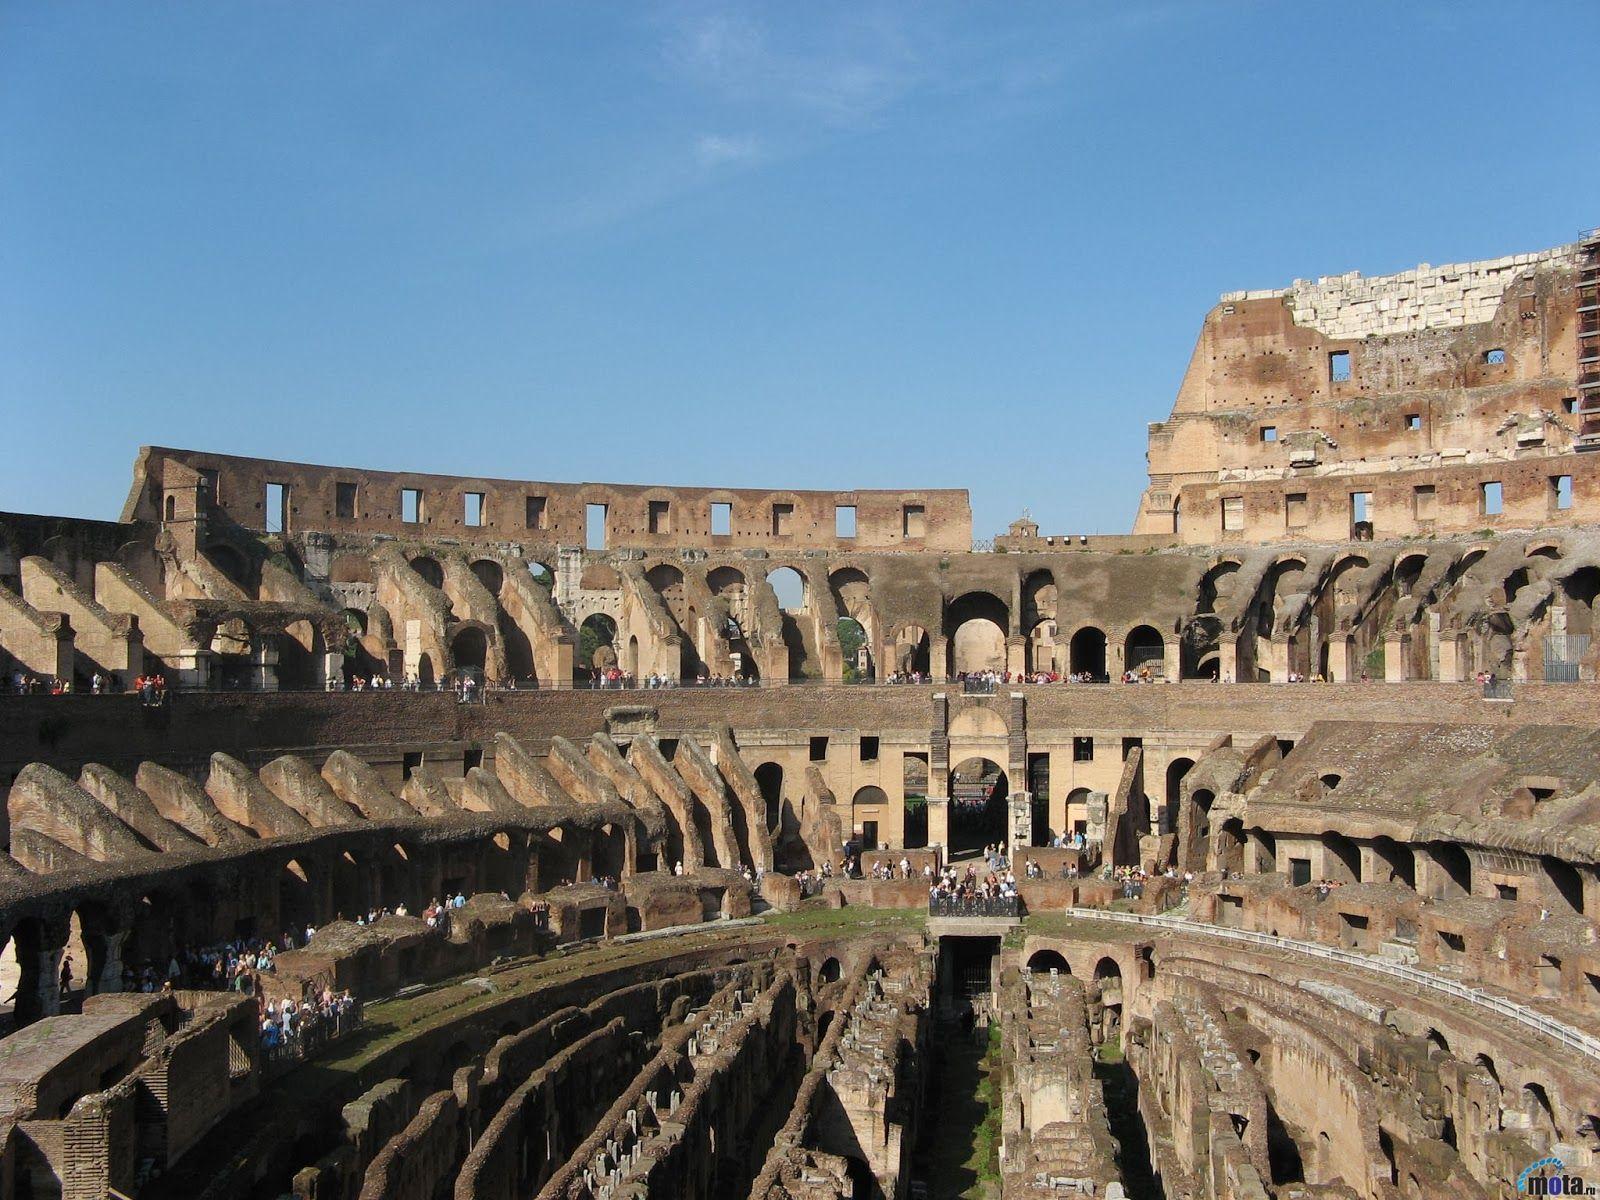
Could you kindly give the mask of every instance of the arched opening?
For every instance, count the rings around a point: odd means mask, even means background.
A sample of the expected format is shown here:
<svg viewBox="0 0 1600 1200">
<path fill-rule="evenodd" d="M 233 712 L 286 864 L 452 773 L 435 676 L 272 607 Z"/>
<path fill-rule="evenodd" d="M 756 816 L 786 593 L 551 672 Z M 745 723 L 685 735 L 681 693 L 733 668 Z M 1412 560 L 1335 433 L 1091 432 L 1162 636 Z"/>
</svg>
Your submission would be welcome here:
<svg viewBox="0 0 1600 1200">
<path fill-rule="evenodd" d="M 639 676 L 639 663 L 640 659 L 639 642 L 637 636 L 630 636 L 628 643 L 624 669 L 632 679 L 633 683 L 637 683 Z"/>
<path fill-rule="evenodd" d="M 603 613 L 594 613 L 587 617 L 579 627 L 579 645 L 574 661 L 574 677 L 577 682 L 605 682 L 609 674 L 620 666 L 616 648 L 617 626 L 611 617 Z"/>
<path fill-rule="evenodd" d="M 1451 1053 L 1449 1042 L 1443 1033 L 1435 1028 L 1429 1028 L 1426 1035 L 1426 1040 L 1443 1054 L 1448 1057 Z"/>
<path fill-rule="evenodd" d="M 1451 843 L 1431 843 L 1429 848 L 1439 871 L 1434 885 L 1432 898 L 1441 899 L 1472 895 L 1472 866 L 1470 857 L 1461 846 Z"/>
<path fill-rule="evenodd" d="M 842 675 L 844 683 L 870 682 L 874 675 L 869 638 L 865 627 L 853 617 L 842 617 L 837 619 L 836 630 L 842 657 Z"/>
<path fill-rule="evenodd" d="M 1380 836 L 1372 842 L 1373 856 L 1382 865 L 1377 882 L 1385 882 L 1383 875 L 1387 875 L 1388 880 L 1401 883 L 1414 890 L 1416 885 L 1414 853 L 1410 845 L 1398 842 L 1388 836 Z"/>
<path fill-rule="evenodd" d="M 898 630 L 895 639 L 895 670 L 902 676 L 915 674 L 926 678 L 930 672 L 930 637 L 926 629 L 915 625 L 907 625 Z"/>
<path fill-rule="evenodd" d="M 1106 680 L 1106 634 L 1098 628 L 1087 626 L 1075 632 L 1069 643 L 1069 670 L 1072 675 L 1090 681 L 1097 682 Z"/>
<path fill-rule="evenodd" d="M 777 830 L 780 824 L 782 808 L 783 768 L 776 762 L 766 762 L 755 768 L 754 775 L 764 802 L 766 824 L 769 831 Z"/>
<path fill-rule="evenodd" d="M 1063 975 L 1071 975 L 1070 965 L 1063 955 L 1053 949 L 1042 949 L 1034 953 L 1027 961 L 1027 970 L 1034 974 L 1051 974 L 1052 972 Z"/>
<path fill-rule="evenodd" d="M 444 582 L 444 573 L 442 565 L 435 558 L 424 555 L 420 555 L 411 559 L 409 563 L 412 570 L 431 586 L 442 589 Z"/>
<path fill-rule="evenodd" d="M 1087 828 L 1088 806 L 1092 796 L 1091 788 L 1080 787 L 1071 790 L 1067 795 L 1065 819 L 1068 831 L 1075 835 L 1085 834 Z"/>
<path fill-rule="evenodd" d="M 497 562 L 490 559 L 479 559 L 472 562 L 470 569 L 479 582 L 492 597 L 499 597 L 504 581 L 504 568 Z"/>
<path fill-rule="evenodd" d="M 1359 849 L 1349 837 L 1334 831 L 1324 831 L 1323 841 L 1326 854 L 1324 862 L 1324 877 L 1339 883 L 1362 883 L 1360 854 Z"/>
<path fill-rule="evenodd" d="M 964 854 L 1006 840 L 1006 821 L 1009 787 L 1005 772 L 993 761 L 981 756 L 964 759 L 951 773 L 949 792 L 950 849 L 952 856 Z"/>
<path fill-rule="evenodd" d="M 350 608 L 344 611 L 347 634 L 343 652 L 342 670 L 346 687 L 356 678 L 370 679 L 386 670 L 385 660 L 374 653 L 367 641 L 367 614 L 358 609 Z"/>
<path fill-rule="evenodd" d="M 436 683 L 436 670 L 432 657 L 425 651 L 419 656 L 417 667 L 417 677 L 419 682 L 424 689 L 432 689 Z"/>
<path fill-rule="evenodd" d="M 1096 963 L 1094 977 L 1099 987 L 1102 1006 L 1102 1036 L 1105 1043 L 1111 1046 L 1119 1045 L 1124 1000 L 1122 975 L 1120 966 L 1115 959 L 1105 956 Z"/>
<path fill-rule="evenodd" d="M 1164 641 L 1160 633 L 1150 625 L 1140 625 L 1128 633 L 1124 645 L 1124 671 L 1135 679 L 1146 680 L 1158 680 L 1165 678 L 1165 650 Z"/>
<path fill-rule="evenodd" d="M 885 842 L 883 824 L 889 814 L 886 794 L 880 787 L 869 785 L 857 790 L 852 799 L 852 824 L 863 855 L 867 855 L 882 848 Z"/>
<path fill-rule="evenodd" d="M 781 635 L 788 652 L 788 678 L 800 679 L 820 674 L 814 655 L 816 647 L 807 645 L 808 632 L 814 640 L 818 635 L 809 622 L 810 605 L 807 581 L 803 575 L 792 567 L 782 566 L 770 572 L 766 578 L 777 600 L 781 622 Z"/>
<path fill-rule="evenodd" d="M 1158 832 L 1162 834 L 1173 832 L 1177 828 L 1179 819 L 1181 790 L 1183 780 L 1194 765 L 1193 760 L 1186 757 L 1180 757 L 1172 760 L 1167 766 L 1165 778 L 1165 805 L 1160 819 Z"/>
<path fill-rule="evenodd" d="M 1233 817 L 1224 821 L 1219 829 L 1214 849 L 1215 869 L 1229 874 L 1243 872 L 1245 868 L 1246 835 L 1241 818 Z M 1202 867 L 1211 866 L 1212 849 L 1204 846 L 1198 860 Z M 1204 791 L 1204 803 L 1199 810 L 1205 814 L 1208 825 L 1210 807 L 1213 798 L 1209 791 Z M 1195 801 L 1200 802 L 1202 793 L 1196 792 Z"/>
<path fill-rule="evenodd" d="M 488 644 L 487 637 L 482 629 L 476 626 L 466 626 L 457 630 L 451 638 L 451 650 L 457 672 L 473 672 L 480 681 L 487 662 Z"/>
<path fill-rule="evenodd" d="M 786 613 L 799 613 L 809 610 L 807 583 L 804 576 L 794 568 L 786 566 L 777 567 L 767 575 L 767 581 L 774 591 L 780 610 Z"/>
<path fill-rule="evenodd" d="M 164 510 L 164 518 L 168 523 L 175 521 L 176 515 L 176 499 L 175 495 L 170 494 L 165 497 Z"/>
<path fill-rule="evenodd" d="M 555 578 L 554 573 L 548 565 L 541 562 L 530 560 L 528 564 L 529 573 L 535 584 L 541 587 L 548 593 L 553 593 L 555 589 Z M 584 586 L 589 586 L 586 582 Z"/>
<path fill-rule="evenodd" d="M 1583 880 L 1575 868 L 1562 860 L 1549 856 L 1542 856 L 1540 861 L 1548 886 L 1547 891 L 1552 898 L 1577 915 L 1585 914 L 1585 906 Z"/>
<path fill-rule="evenodd" d="M 834 983 L 839 981 L 842 971 L 840 961 L 835 956 L 825 959 L 818 971 L 818 979 L 824 983 Z"/>
<path fill-rule="evenodd" d="M 1520 1110 L 1529 1131 L 1543 1139 L 1543 1145 L 1555 1139 L 1558 1133 L 1553 1107 L 1543 1086 L 1536 1082 L 1529 1082 L 1522 1088 Z"/>
<path fill-rule="evenodd" d="M 280 690 L 305 690 L 322 686 L 321 678 L 324 644 L 321 631 L 309 621 L 302 620 L 290 623 L 281 634 L 275 635 L 272 639 L 277 651 L 277 682 Z"/>
<path fill-rule="evenodd" d="M 904 797 L 903 844 L 906 848 L 925 848 L 928 844 L 928 764 L 927 755 L 922 753 L 907 753 L 902 758 L 902 792 Z"/>
<path fill-rule="evenodd" d="M 952 675 L 958 675 L 1005 670 L 1007 666 L 1006 639 L 1009 623 L 1009 609 L 998 597 L 986 592 L 969 592 L 959 597 L 948 606 L 945 617 L 945 630 L 950 646 L 949 669 Z"/>
</svg>

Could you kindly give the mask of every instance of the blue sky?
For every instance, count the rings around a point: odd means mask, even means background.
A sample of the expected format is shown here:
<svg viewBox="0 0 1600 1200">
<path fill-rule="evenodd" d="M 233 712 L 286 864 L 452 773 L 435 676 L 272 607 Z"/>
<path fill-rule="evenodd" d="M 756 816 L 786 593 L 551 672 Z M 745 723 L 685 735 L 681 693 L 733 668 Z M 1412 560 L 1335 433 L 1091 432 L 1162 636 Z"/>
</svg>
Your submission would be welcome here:
<svg viewBox="0 0 1600 1200">
<path fill-rule="evenodd" d="M 1600 3 L 1348 3 L 750 4 L 69 3 L 65 0 L 0 0 L 0 411 L 7 443 L 0 509 L 114 517 L 140 443 L 322 462 L 510 477 L 794 488 L 969 486 L 979 535 L 993 534 L 1027 505 L 1048 532 L 1127 530 L 1143 483 L 1144 424 L 1166 416 L 1203 316 L 1220 292 L 1357 269 L 1372 273 L 1553 246 L 1600 222 L 1600 155 L 1585 86 L 1600 37 Z"/>
</svg>

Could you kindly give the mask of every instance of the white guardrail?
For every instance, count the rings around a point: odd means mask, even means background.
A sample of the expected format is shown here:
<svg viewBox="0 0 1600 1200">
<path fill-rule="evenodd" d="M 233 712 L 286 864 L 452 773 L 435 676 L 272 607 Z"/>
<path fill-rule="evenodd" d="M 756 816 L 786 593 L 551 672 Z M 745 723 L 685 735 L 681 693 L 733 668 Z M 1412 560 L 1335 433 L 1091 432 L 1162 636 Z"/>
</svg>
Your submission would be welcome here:
<svg viewBox="0 0 1600 1200">
<path fill-rule="evenodd" d="M 1095 908 L 1069 907 L 1066 914 L 1088 920 L 1120 922 L 1272 948 L 1355 967 L 1411 983 L 1423 989 L 1451 996 L 1508 1018 L 1567 1047 L 1600 1062 L 1600 1039 L 1500 996 L 1415 968 L 1320 944 L 1178 918 L 1122 912 Z"/>
</svg>

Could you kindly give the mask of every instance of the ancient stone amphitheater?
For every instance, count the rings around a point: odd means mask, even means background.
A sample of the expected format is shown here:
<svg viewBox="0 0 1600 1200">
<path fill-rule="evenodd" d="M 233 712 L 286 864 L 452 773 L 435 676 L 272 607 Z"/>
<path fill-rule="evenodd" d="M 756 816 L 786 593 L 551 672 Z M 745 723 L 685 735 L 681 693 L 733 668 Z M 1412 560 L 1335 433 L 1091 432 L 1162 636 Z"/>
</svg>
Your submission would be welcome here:
<svg viewBox="0 0 1600 1200">
<path fill-rule="evenodd" d="M 1005 1196 L 1434 1198 L 1569 1193 L 1600 1183 L 1600 642 L 1600 282 L 1600 233 L 1540 254 L 1226 295 L 1209 314 L 1170 419 L 1150 427 L 1150 479 L 1131 535 L 1043 534 L 1027 519 L 976 545 L 964 491 L 750 491 L 444 478 L 144 448 L 118 521 L 0 515 L 0 785 L 7 791 L 0 872 L 0 1197 L 570 1200 Z M 929 896 L 945 867 L 1016 880 L 988 895 Z"/>
</svg>

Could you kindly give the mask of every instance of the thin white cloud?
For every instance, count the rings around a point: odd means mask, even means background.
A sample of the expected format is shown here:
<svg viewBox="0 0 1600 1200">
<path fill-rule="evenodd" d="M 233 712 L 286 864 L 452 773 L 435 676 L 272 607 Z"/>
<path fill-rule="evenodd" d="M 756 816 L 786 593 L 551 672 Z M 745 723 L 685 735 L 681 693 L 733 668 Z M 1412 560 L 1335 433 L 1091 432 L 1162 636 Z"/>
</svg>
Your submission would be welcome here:
<svg viewBox="0 0 1600 1200">
<path fill-rule="evenodd" d="M 751 163 L 762 157 L 762 142 L 754 136 L 733 136 L 714 134 L 701 134 L 694 144 L 694 154 L 697 162 L 705 168 L 714 168 L 731 164 Z"/>
</svg>

